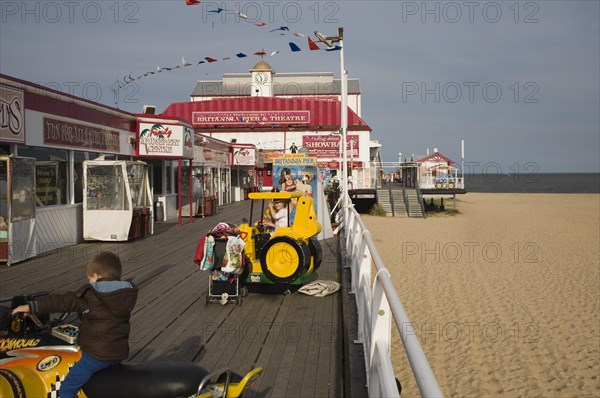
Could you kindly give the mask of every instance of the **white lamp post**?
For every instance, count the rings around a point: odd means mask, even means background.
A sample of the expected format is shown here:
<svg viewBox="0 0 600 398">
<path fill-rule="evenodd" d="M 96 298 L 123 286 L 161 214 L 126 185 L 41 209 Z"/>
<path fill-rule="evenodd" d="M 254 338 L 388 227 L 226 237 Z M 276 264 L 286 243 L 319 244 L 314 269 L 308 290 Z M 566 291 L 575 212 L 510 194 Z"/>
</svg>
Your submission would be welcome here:
<svg viewBox="0 0 600 398">
<path fill-rule="evenodd" d="M 347 136 L 347 75 L 344 66 L 343 27 L 338 27 L 338 36 L 327 36 L 322 33 L 315 31 L 315 36 L 320 40 L 326 43 L 329 47 L 333 47 L 333 43 L 337 43 L 341 47 L 340 52 L 340 67 L 341 89 L 341 108 L 340 121 L 342 157 L 342 175 L 341 177 L 342 189 L 344 193 L 344 199 L 342 203 L 344 207 L 344 219 L 347 220 L 346 213 L 347 207 L 346 198 L 348 185 L 347 180 L 348 171 L 347 168 L 347 144 L 346 140 Z"/>
</svg>

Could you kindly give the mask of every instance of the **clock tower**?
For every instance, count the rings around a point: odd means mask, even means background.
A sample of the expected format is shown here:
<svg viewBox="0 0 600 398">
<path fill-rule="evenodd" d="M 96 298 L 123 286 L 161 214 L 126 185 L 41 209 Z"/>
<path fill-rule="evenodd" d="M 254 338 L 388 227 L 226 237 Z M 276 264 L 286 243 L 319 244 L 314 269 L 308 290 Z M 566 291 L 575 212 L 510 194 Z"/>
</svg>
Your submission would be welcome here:
<svg viewBox="0 0 600 398">
<path fill-rule="evenodd" d="M 272 79 L 275 72 L 269 64 L 263 60 L 260 60 L 251 70 L 250 68 L 252 82 L 251 87 L 251 96 L 256 96 L 269 97 L 273 96 L 273 87 L 272 85 L 273 81 Z"/>
</svg>

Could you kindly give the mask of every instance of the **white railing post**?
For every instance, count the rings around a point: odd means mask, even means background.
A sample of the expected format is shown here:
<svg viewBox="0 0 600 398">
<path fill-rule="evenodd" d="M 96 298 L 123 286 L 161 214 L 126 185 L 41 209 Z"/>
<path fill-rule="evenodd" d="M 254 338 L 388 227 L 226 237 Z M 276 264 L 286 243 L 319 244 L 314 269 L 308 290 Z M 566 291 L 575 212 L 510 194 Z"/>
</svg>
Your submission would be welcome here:
<svg viewBox="0 0 600 398">
<path fill-rule="evenodd" d="M 358 283 L 358 289 L 361 293 L 356 296 L 358 315 L 358 338 L 355 342 L 364 344 L 366 340 L 365 335 L 366 330 L 365 325 L 369 325 L 367 321 L 371 318 L 371 299 L 371 256 L 364 238 L 364 234 L 369 231 L 364 231 L 360 235 L 360 246 L 356 254 L 360 254 L 360 263 L 356 265 L 359 269 L 353 268 L 352 272 L 360 275 Z"/>
</svg>

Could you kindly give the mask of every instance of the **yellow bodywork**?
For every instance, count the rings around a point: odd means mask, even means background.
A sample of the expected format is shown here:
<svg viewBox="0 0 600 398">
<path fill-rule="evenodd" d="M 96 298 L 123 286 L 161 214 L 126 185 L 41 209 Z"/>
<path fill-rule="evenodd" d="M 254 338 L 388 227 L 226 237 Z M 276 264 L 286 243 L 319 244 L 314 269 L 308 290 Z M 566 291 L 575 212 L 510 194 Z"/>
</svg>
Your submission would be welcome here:
<svg viewBox="0 0 600 398">
<path fill-rule="evenodd" d="M 300 245 L 307 245 L 310 238 L 320 233 L 322 228 L 315 211 L 313 199 L 302 195 L 300 192 L 260 192 L 258 193 L 251 193 L 247 196 L 252 200 L 264 200 L 268 201 L 280 199 L 295 201 L 295 215 L 293 224 L 287 227 L 278 227 L 269 238 L 284 237 L 291 238 Z M 298 256 L 293 247 L 282 242 L 274 245 L 269 251 L 268 261 L 272 266 L 271 272 L 278 276 L 285 276 L 292 267 L 298 264 Z M 239 226 L 242 237 L 246 243 L 244 251 L 251 264 L 250 273 L 262 273 L 261 261 L 256 252 L 256 236 L 262 233 L 256 225 L 245 223 Z M 311 258 L 311 263 L 307 273 L 311 273 L 315 267 Z"/>
</svg>

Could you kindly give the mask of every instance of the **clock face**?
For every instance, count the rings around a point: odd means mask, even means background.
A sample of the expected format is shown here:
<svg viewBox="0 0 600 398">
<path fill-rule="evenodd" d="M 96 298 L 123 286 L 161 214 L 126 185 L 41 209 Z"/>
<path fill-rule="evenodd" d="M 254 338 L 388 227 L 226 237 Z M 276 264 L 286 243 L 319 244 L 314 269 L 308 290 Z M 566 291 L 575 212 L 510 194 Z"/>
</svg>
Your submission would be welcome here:
<svg viewBox="0 0 600 398">
<path fill-rule="evenodd" d="M 255 81 L 259 83 L 263 83 L 267 82 L 268 78 L 267 74 L 263 72 L 260 72 L 255 75 Z"/>
</svg>

